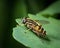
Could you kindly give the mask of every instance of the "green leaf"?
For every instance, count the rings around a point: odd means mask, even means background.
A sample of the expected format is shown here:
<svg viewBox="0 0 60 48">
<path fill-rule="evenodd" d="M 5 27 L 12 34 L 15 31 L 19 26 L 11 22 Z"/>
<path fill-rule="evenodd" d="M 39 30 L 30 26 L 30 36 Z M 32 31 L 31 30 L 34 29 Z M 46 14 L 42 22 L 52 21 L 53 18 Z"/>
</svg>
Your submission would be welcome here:
<svg viewBox="0 0 60 48">
<path fill-rule="evenodd" d="M 33 15 L 29 14 L 29 16 L 31 19 L 42 20 L 46 20 L 50 22 L 49 24 L 43 25 L 43 27 L 46 31 L 48 37 L 50 41 L 40 38 L 33 33 L 32 31 L 28 30 L 27 29 L 23 24 L 22 26 L 22 20 L 20 19 L 16 19 L 16 22 L 20 25 L 14 28 L 13 29 L 13 35 L 14 39 L 26 46 L 32 48 L 60 48 L 60 44 L 59 46 L 60 42 L 60 20 L 56 20 L 56 19 L 49 17 L 50 18 L 46 18 L 40 15 Z"/>
</svg>

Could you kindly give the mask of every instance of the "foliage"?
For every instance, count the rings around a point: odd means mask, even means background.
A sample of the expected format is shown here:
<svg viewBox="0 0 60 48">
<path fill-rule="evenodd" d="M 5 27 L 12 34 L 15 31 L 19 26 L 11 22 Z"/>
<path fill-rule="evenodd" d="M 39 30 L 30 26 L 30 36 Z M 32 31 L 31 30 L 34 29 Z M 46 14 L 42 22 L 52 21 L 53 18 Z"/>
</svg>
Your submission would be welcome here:
<svg viewBox="0 0 60 48">
<path fill-rule="evenodd" d="M 60 42 L 60 36 L 59 38 L 60 33 L 60 29 L 59 24 L 60 26 L 60 20 L 56 20 L 56 19 L 49 17 L 50 18 L 46 18 L 40 15 L 34 15 L 28 14 L 31 19 L 34 19 L 39 20 L 37 19 L 42 20 L 46 20 L 50 22 L 49 24 L 45 24 L 45 26 L 43 23 L 43 28 L 46 30 L 47 34 L 48 37 L 50 41 L 37 37 L 32 31 L 28 30 L 27 29 L 22 23 L 22 20 L 20 19 L 16 19 L 16 22 L 20 25 L 18 25 L 14 28 L 13 29 L 13 35 L 14 39 L 15 39 L 22 44 L 28 47 L 33 48 L 60 48 L 60 44 L 59 46 Z"/>
</svg>

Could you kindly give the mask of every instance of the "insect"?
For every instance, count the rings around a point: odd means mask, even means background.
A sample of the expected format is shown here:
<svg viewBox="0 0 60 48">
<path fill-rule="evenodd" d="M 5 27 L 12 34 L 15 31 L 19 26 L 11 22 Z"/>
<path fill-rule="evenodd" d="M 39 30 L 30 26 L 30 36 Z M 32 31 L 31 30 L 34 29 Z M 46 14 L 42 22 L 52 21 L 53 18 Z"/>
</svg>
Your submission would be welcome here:
<svg viewBox="0 0 60 48">
<path fill-rule="evenodd" d="M 46 32 L 42 26 L 42 25 L 38 23 L 38 22 L 29 18 L 25 17 L 24 19 L 23 17 L 22 23 L 26 25 L 27 27 L 28 28 L 33 31 L 36 35 L 44 37 L 46 36 Z"/>
</svg>

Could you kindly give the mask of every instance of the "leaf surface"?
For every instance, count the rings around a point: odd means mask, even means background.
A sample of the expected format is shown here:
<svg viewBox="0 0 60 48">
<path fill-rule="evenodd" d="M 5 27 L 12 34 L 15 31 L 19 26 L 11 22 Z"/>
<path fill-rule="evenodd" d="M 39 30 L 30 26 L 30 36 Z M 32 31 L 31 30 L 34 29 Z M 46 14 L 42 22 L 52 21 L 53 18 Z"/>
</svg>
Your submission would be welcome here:
<svg viewBox="0 0 60 48">
<path fill-rule="evenodd" d="M 13 35 L 14 39 L 26 46 L 32 48 L 60 48 L 60 44 L 59 46 L 60 42 L 60 20 L 56 20 L 56 19 L 50 17 L 48 18 L 42 17 L 44 16 L 37 15 L 33 15 L 29 14 L 29 16 L 31 19 L 42 20 L 46 20 L 50 22 L 49 24 L 43 25 L 42 24 L 43 27 L 46 31 L 47 35 L 50 40 L 50 41 L 45 40 L 40 38 L 35 35 L 32 31 L 28 30 L 27 29 L 23 24 L 22 26 L 22 20 L 20 19 L 16 19 L 16 21 L 19 25 L 20 26 L 16 26 L 14 29 L 13 27 Z"/>
</svg>

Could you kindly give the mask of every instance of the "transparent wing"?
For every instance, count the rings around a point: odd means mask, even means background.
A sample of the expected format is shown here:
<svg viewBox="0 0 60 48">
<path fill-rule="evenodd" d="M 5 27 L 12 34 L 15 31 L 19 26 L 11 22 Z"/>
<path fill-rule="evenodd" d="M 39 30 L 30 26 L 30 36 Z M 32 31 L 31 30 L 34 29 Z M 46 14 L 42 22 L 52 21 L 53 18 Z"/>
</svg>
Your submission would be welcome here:
<svg viewBox="0 0 60 48">
<path fill-rule="evenodd" d="M 46 20 L 34 20 L 37 21 L 38 23 L 45 24 L 49 24 L 50 22 Z"/>
</svg>

